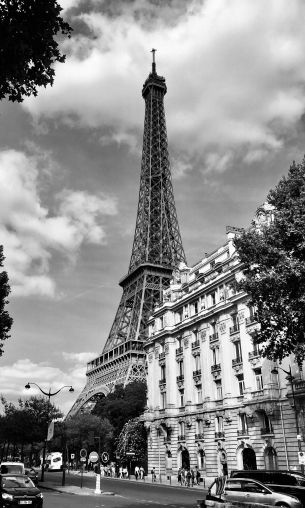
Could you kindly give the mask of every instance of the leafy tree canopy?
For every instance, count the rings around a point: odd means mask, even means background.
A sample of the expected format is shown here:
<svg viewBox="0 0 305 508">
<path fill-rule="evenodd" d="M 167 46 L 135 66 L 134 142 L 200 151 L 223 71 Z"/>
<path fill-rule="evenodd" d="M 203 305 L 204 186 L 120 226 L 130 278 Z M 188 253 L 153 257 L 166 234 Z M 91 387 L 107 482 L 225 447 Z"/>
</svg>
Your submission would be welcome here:
<svg viewBox="0 0 305 508">
<path fill-rule="evenodd" d="M 39 86 L 53 85 L 55 72 L 52 65 L 56 62 L 65 62 L 65 56 L 60 51 L 55 37 L 58 33 L 69 37 L 72 30 L 68 23 L 64 22 L 60 15 L 62 9 L 56 0 L 0 0 L 0 100 L 6 97 L 11 101 L 22 102 L 25 96 L 37 95 Z"/>
<path fill-rule="evenodd" d="M 268 193 L 267 202 L 272 208 L 272 220 L 267 224 L 262 224 L 258 227 L 252 227 L 235 240 L 235 245 L 243 267 L 244 279 L 239 283 L 239 287 L 251 296 L 251 303 L 256 307 L 257 319 L 261 326 L 257 336 L 257 342 L 262 344 L 262 355 L 271 359 L 280 361 L 293 352 L 298 363 L 302 362 L 305 356 L 305 195 L 305 157 L 300 164 L 293 163 L 290 168 L 287 177 L 283 177 L 275 188 Z"/>
<path fill-rule="evenodd" d="M 116 385 L 116 386 L 113 392 L 102 398 L 98 401 L 94 409 L 93 413 L 102 418 L 107 418 L 113 426 L 115 430 L 115 435 L 118 436 L 124 425 L 127 421 L 136 417 L 143 413 L 146 405 L 146 393 L 147 387 L 145 382 L 136 381 L 129 384 L 124 388 L 123 385 Z"/>
<path fill-rule="evenodd" d="M 124 426 L 119 436 L 117 444 L 116 452 L 116 456 L 120 456 L 120 459 L 124 461 L 125 460 L 127 461 L 130 456 L 127 455 L 127 453 L 134 453 L 134 459 L 138 460 L 141 463 L 146 463 L 147 457 L 147 434 L 143 422 L 138 419 L 140 418 L 135 418 L 128 421 Z"/>
<path fill-rule="evenodd" d="M 7 298 L 10 292 L 10 287 L 8 281 L 8 277 L 6 272 L 2 271 L 0 274 L 0 358 L 3 353 L 3 342 L 10 337 L 9 332 L 11 328 L 13 321 L 9 314 L 5 309 L 5 307 L 8 303 Z M 0 267 L 2 267 L 4 259 L 3 248 L 0 244 Z"/>
</svg>

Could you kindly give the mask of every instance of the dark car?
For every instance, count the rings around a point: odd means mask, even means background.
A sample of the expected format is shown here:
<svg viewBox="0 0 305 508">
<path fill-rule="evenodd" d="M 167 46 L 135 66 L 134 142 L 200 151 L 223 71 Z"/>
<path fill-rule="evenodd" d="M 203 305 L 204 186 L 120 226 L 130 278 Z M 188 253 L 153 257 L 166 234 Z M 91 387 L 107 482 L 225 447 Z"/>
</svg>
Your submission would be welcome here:
<svg viewBox="0 0 305 508">
<path fill-rule="evenodd" d="M 22 506 L 29 506 L 32 508 L 42 508 L 43 504 L 43 496 L 39 489 L 35 486 L 28 476 L 19 474 L 7 474 L 3 475 L 0 475 L 0 493 L 2 500 L 2 508 L 19 508 Z"/>
<path fill-rule="evenodd" d="M 35 485 L 38 485 L 38 475 L 37 471 L 33 468 L 25 468 L 25 475 L 29 477 Z"/>
</svg>

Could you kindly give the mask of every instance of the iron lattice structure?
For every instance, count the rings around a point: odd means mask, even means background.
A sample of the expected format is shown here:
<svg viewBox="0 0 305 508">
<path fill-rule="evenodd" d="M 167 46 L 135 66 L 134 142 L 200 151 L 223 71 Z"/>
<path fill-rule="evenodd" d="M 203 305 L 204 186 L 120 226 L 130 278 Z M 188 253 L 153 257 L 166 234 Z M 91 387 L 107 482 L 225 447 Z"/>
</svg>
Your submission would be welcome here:
<svg viewBox="0 0 305 508">
<path fill-rule="evenodd" d="M 123 292 L 115 318 L 101 356 L 88 364 L 87 384 L 69 414 L 73 414 L 89 402 L 93 403 L 95 396 L 101 393 L 107 394 L 118 383 L 126 384 L 132 381 L 145 379 L 145 353 L 143 347 L 148 337 L 147 320 L 154 307 L 162 298 L 162 291 L 168 287 L 173 271 L 182 262 L 186 263 L 177 217 L 170 168 L 164 102 L 164 97 L 167 91 L 165 79 L 157 75 L 153 49 L 153 58 L 152 71 L 143 86 L 142 95 L 145 101 L 145 114 L 142 159 L 138 207 L 134 238 L 128 273 L 120 282 Z"/>
</svg>

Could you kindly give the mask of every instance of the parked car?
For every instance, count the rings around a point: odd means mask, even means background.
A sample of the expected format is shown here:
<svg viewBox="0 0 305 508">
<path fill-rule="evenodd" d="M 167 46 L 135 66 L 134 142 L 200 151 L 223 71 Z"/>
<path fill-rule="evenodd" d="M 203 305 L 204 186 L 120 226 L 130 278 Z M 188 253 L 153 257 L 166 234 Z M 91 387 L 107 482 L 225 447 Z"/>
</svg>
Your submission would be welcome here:
<svg viewBox="0 0 305 508">
<path fill-rule="evenodd" d="M 232 470 L 230 476 L 232 478 L 240 477 L 249 478 L 255 479 L 263 483 L 268 484 L 273 484 L 296 485 L 305 486 L 305 475 L 298 471 L 290 470 L 267 470 L 260 469 L 256 470 Z"/>
<path fill-rule="evenodd" d="M 219 500 L 223 502 L 256 503 L 274 506 L 290 508 L 302 508 L 302 503 L 294 496 L 278 492 L 277 492 L 272 488 L 265 485 L 258 481 L 246 478 L 242 478 L 226 479 L 224 478 L 220 487 L 216 480 L 209 489 L 205 500 Z"/>
<path fill-rule="evenodd" d="M 2 500 L 2 508 L 19 508 L 24 505 L 29 505 L 33 508 L 43 508 L 43 495 L 40 491 L 26 475 L 16 474 L 0 474 L 0 493 Z"/>
<path fill-rule="evenodd" d="M 25 470 L 24 464 L 21 462 L 7 461 L 5 462 L 1 462 L 0 469 L 0 473 L 3 474 L 13 473 L 18 474 L 24 474 Z"/>
<path fill-rule="evenodd" d="M 31 479 L 35 486 L 36 485 L 38 484 L 38 475 L 37 471 L 33 468 L 25 468 L 25 475 L 26 475 Z"/>
</svg>

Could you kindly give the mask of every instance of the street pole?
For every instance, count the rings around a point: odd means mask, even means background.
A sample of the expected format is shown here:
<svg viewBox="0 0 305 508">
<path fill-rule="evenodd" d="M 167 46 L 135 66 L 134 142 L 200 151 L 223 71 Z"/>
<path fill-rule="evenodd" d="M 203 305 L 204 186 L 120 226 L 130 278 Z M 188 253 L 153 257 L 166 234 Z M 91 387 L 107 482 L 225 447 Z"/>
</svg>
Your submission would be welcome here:
<svg viewBox="0 0 305 508">
<path fill-rule="evenodd" d="M 51 393 L 51 389 L 49 389 L 49 392 L 45 392 L 39 385 L 34 382 L 28 382 L 25 386 L 26 389 L 30 389 L 31 385 L 35 385 L 40 391 L 42 393 L 48 398 L 47 422 L 47 431 L 46 436 L 44 441 L 43 452 L 42 462 L 41 475 L 40 481 L 43 482 L 44 480 L 45 464 L 48 435 L 49 420 L 50 414 L 50 398 L 58 394 L 61 390 L 65 388 L 69 388 L 69 392 L 74 392 L 73 386 L 69 385 L 65 385 L 55 392 Z"/>
</svg>

